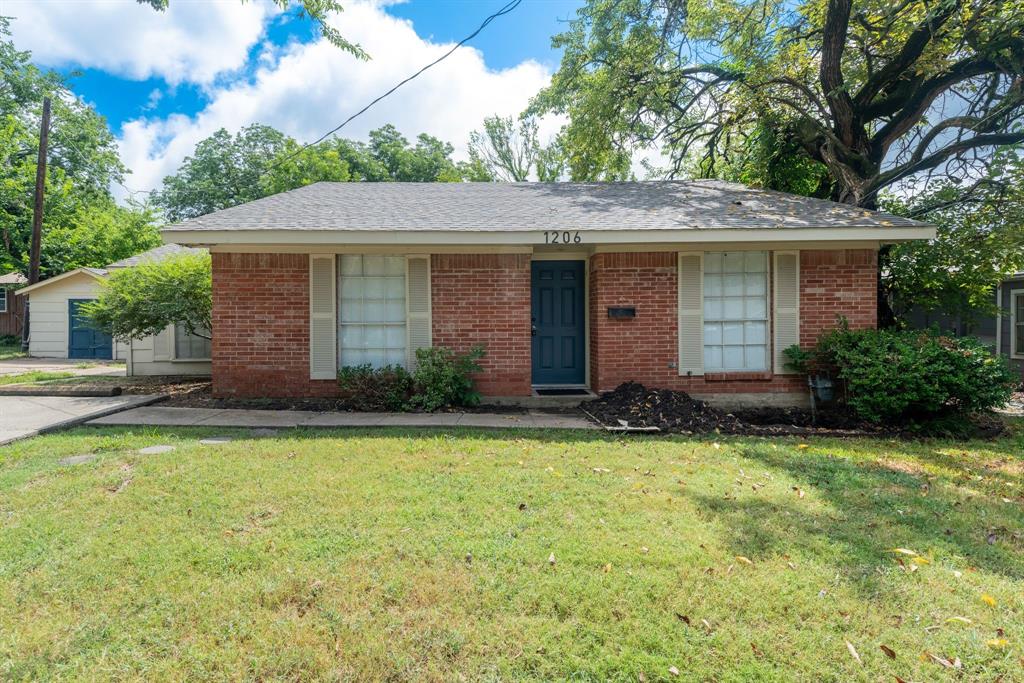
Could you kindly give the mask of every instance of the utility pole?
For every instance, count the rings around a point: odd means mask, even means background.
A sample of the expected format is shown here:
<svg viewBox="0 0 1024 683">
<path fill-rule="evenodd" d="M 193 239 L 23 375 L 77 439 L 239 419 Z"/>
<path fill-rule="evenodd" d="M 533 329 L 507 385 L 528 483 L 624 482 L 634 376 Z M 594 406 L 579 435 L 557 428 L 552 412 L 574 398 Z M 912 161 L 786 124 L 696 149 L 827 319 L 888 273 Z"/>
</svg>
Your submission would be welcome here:
<svg viewBox="0 0 1024 683">
<path fill-rule="evenodd" d="M 47 154 L 51 101 L 49 97 L 44 97 L 41 120 L 34 199 L 34 204 L 28 284 L 33 285 L 39 281 L 41 236 L 43 217 Z M 24 304 L 24 311 L 22 337 L 22 351 L 27 352 L 29 347 L 30 325 L 30 318 L 29 301 L 26 296 Z"/>
</svg>

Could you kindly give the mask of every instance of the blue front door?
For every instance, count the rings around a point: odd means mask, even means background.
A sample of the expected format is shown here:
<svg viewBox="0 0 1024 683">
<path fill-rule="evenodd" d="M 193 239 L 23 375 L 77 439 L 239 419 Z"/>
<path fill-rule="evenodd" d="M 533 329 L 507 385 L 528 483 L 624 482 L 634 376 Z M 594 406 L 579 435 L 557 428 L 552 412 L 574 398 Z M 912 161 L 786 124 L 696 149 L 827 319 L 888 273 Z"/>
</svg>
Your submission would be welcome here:
<svg viewBox="0 0 1024 683">
<path fill-rule="evenodd" d="M 108 360 L 112 359 L 112 341 L 110 335 L 95 330 L 89 326 L 89 321 L 79 311 L 80 306 L 92 300 L 84 299 L 70 299 L 69 304 L 69 338 L 68 357 L 72 359 L 101 359 Z"/>
<path fill-rule="evenodd" d="M 584 275 L 584 260 L 567 261 L 533 261 L 531 265 L 532 328 L 532 382 L 536 385 L 581 385 L 585 384 Z"/>
</svg>

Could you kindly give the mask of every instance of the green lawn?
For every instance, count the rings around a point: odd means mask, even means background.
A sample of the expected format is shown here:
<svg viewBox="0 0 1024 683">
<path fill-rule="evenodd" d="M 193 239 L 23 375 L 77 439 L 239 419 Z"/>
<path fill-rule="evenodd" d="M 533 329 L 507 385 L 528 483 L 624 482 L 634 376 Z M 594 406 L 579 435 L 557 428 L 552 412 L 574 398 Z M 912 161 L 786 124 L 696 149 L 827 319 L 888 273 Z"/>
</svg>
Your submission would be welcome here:
<svg viewBox="0 0 1024 683">
<path fill-rule="evenodd" d="M 386 430 L 284 432 L 263 439 L 223 429 L 86 429 L 37 438 L 0 449 L 0 679 L 290 680 L 608 680 L 821 681 L 1021 680 L 1024 675 L 1024 429 L 996 442 L 922 442 L 761 439 L 615 438 L 596 433 Z M 144 456 L 134 450 L 156 443 L 178 446 L 173 453 Z M 198 438 L 232 433 L 237 439 L 225 445 L 200 445 Z M 96 453 L 87 464 L 60 466 L 58 457 Z M 961 662 L 962 670 L 947 668 L 929 655 Z"/>
<path fill-rule="evenodd" d="M 73 373 L 61 371 L 32 371 L 15 375 L 0 375 L 0 385 L 6 385 L 30 383 L 59 379 L 64 379 L 73 377 Z"/>
<path fill-rule="evenodd" d="M 15 345 L 0 345 L 0 361 L 10 359 L 23 357 L 27 355 L 21 351 L 21 345 L 19 343 Z"/>
</svg>

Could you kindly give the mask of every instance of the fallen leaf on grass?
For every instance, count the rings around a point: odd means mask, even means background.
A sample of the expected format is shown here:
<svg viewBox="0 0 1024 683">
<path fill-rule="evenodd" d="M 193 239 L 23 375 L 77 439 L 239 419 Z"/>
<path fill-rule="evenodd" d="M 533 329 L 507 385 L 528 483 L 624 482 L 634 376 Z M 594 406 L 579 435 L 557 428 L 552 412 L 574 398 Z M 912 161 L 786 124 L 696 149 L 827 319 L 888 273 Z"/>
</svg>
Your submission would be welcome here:
<svg viewBox="0 0 1024 683">
<path fill-rule="evenodd" d="M 797 444 L 797 448 L 801 450 L 808 449 L 809 445 L 805 443 Z"/>
<path fill-rule="evenodd" d="M 669 667 L 668 671 L 672 676 L 677 677 L 681 674 L 680 673 L 677 667 L 673 666 L 672 666 L 670 667 Z"/>
<path fill-rule="evenodd" d="M 997 603 L 996 599 L 990 595 L 986 593 L 987 594 L 982 594 L 980 598 L 982 602 L 983 602 L 991 607 L 996 607 Z"/>
<path fill-rule="evenodd" d="M 995 639 L 991 639 L 986 641 L 986 645 L 990 647 L 998 649 L 1005 648 L 1009 643 L 1008 639 L 1002 638 Z"/>
<path fill-rule="evenodd" d="M 941 656 L 925 651 L 924 654 L 923 659 L 932 661 L 946 668 L 958 669 L 962 669 L 962 664 L 958 657 L 951 660 L 945 657 Z"/>
<path fill-rule="evenodd" d="M 686 615 L 681 614 L 676 612 L 676 616 L 678 620 L 688 625 L 691 625 L 691 621 L 689 617 Z"/>
<path fill-rule="evenodd" d="M 552 552 L 549 556 L 548 561 L 549 565 L 553 566 L 557 563 L 556 562 L 555 554 Z"/>
<path fill-rule="evenodd" d="M 930 564 L 930 560 L 922 556 L 915 556 L 910 561 L 916 564 L 923 565 Z"/>
<path fill-rule="evenodd" d="M 612 564 L 610 563 L 606 563 L 603 568 L 603 572 L 607 574 L 608 573 L 610 572 L 612 568 Z"/>
<path fill-rule="evenodd" d="M 705 619 L 701 619 L 701 621 L 706 630 L 710 633 L 712 631 L 712 627 L 710 623 Z"/>
<path fill-rule="evenodd" d="M 883 652 L 883 653 L 891 659 L 895 659 L 896 655 L 895 651 L 883 644 L 878 645 Z"/>
<path fill-rule="evenodd" d="M 904 548 L 894 548 L 890 550 L 892 552 L 910 556 L 917 556 L 916 552 L 910 549 Z"/>
<path fill-rule="evenodd" d="M 744 556 L 736 556 L 736 560 L 741 563 L 748 565 L 754 565 L 753 561 L 748 558 Z"/>
<path fill-rule="evenodd" d="M 954 616 L 946 619 L 946 623 L 961 623 L 967 625 L 974 623 L 970 619 L 963 617 L 958 616 Z"/>
<path fill-rule="evenodd" d="M 792 490 L 797 493 L 798 497 L 802 499 L 805 495 L 805 494 L 804 490 L 799 487 L 793 486 Z"/>
<path fill-rule="evenodd" d="M 847 640 L 845 643 L 847 647 L 850 654 L 853 658 L 858 664 L 863 665 L 861 658 L 854 646 Z"/>
</svg>

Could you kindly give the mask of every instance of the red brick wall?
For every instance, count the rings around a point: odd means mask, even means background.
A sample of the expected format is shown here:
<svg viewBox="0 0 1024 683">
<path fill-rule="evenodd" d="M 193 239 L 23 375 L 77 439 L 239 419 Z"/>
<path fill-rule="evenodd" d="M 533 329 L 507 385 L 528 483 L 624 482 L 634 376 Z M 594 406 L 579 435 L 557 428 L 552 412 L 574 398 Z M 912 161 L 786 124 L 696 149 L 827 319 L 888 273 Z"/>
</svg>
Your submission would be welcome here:
<svg viewBox="0 0 1024 683">
<path fill-rule="evenodd" d="M 813 346 L 821 333 L 836 326 L 839 314 L 844 316 L 852 329 L 871 328 L 877 327 L 877 251 L 870 249 L 854 250 L 808 250 L 800 252 L 800 345 L 806 347 Z"/>
<path fill-rule="evenodd" d="M 214 394 L 218 396 L 261 397 L 327 396 L 337 392 L 337 384 L 332 380 L 309 380 L 309 256 L 305 254 L 260 254 L 214 253 L 212 257 L 213 293 L 212 377 Z"/>
<path fill-rule="evenodd" d="M 337 392 L 335 381 L 309 381 L 308 254 L 224 254 L 213 254 L 213 390 L 218 397 L 325 396 Z M 804 390 L 800 379 L 791 376 L 773 377 L 770 373 L 714 375 L 692 378 L 679 377 L 674 365 L 678 361 L 676 319 L 677 294 L 676 254 L 672 252 L 595 254 L 589 261 L 590 364 L 592 389 L 606 391 L 627 380 L 700 393 L 779 392 Z M 529 395 L 531 370 L 530 317 L 530 256 L 525 254 L 439 254 L 432 257 L 433 343 L 462 352 L 481 342 L 488 352 L 477 384 L 482 394 L 500 396 Z M 873 327 L 876 323 L 876 252 L 872 250 L 801 251 L 801 345 L 811 345 L 822 331 L 835 325 L 838 314 L 847 317 L 852 327 Z M 637 306 L 635 319 L 608 319 L 608 306 Z"/>
<path fill-rule="evenodd" d="M 590 301 L 591 387 L 596 391 L 607 391 L 624 381 L 635 380 L 653 386 L 683 390 L 695 393 L 728 393 L 804 391 L 802 380 L 792 376 L 774 376 L 770 373 L 748 373 L 710 374 L 694 378 L 680 377 L 675 365 L 678 361 L 676 253 L 668 252 L 606 253 L 593 255 L 590 260 Z M 801 251 L 801 344 L 811 344 L 823 330 L 835 324 L 837 314 L 846 316 L 854 327 L 874 326 L 876 321 L 875 302 L 876 252 L 871 250 Z M 632 319 L 608 319 L 608 306 L 636 306 L 636 317 Z"/>
<path fill-rule="evenodd" d="M 436 254 L 432 256 L 431 279 L 432 301 L 432 341 L 435 346 L 445 346 L 462 353 L 479 342 L 485 346 L 486 355 L 481 364 L 485 369 L 477 379 L 478 390 L 486 396 L 529 396 L 531 389 L 530 283 L 530 256 L 526 254 Z"/>
</svg>

